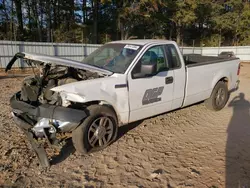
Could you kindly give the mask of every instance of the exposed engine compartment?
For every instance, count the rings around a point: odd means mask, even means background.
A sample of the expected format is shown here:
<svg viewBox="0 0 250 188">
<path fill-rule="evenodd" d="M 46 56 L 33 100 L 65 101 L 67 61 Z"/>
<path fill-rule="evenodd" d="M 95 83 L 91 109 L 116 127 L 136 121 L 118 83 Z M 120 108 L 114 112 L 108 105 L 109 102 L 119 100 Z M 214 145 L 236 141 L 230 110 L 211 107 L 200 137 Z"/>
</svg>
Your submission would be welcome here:
<svg viewBox="0 0 250 188">
<path fill-rule="evenodd" d="M 20 52 L 13 57 L 8 64 L 5 71 L 8 72 L 19 58 L 32 68 L 34 75 L 26 77 L 22 83 L 21 90 L 13 95 L 10 100 L 10 106 L 13 108 L 11 113 L 14 121 L 19 128 L 25 133 L 42 166 L 46 168 L 50 166 L 50 162 L 46 153 L 44 146 L 51 145 L 58 147 L 60 147 L 67 138 L 71 137 L 71 133 L 88 115 L 84 108 L 85 106 L 76 102 L 72 102 L 69 100 L 64 100 L 64 92 L 60 93 L 56 92 L 55 87 L 76 82 L 104 77 L 114 74 L 111 71 L 99 68 L 98 66 L 88 64 L 77 61 L 40 54 L 36 54 Z"/>
<path fill-rule="evenodd" d="M 38 69 L 39 67 L 39 72 L 35 74 L 35 70 L 33 76 L 29 76 L 24 79 L 21 89 L 21 93 L 20 100 L 35 105 L 44 104 L 61 105 L 61 99 L 58 93 L 49 90 L 54 87 L 66 84 L 83 80 L 88 80 L 103 77 L 95 73 L 86 70 L 76 69 L 76 68 L 59 65 L 45 64 L 39 64 Z"/>
</svg>

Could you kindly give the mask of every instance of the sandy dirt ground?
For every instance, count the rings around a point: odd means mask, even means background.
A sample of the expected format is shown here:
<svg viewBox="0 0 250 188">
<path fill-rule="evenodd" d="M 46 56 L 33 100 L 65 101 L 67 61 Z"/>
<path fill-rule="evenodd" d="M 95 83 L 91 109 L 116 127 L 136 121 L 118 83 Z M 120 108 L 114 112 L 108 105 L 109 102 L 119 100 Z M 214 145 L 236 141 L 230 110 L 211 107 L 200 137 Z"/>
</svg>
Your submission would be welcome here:
<svg viewBox="0 0 250 188">
<path fill-rule="evenodd" d="M 200 188 L 207 187 L 213 188 L 220 187 L 245 188 L 250 187 L 250 76 L 250 64 L 243 64 L 240 77 L 241 83 L 239 91 L 233 93 L 226 107 L 221 112 L 213 112 L 206 109 L 203 103 L 148 119 L 137 123 L 123 126 L 119 128 L 119 139 L 105 150 L 90 155 L 82 156 L 77 153 L 69 142 L 55 159 L 54 164 L 48 172 L 42 172 L 38 166 L 38 162 L 24 135 L 14 123 L 11 117 L 9 102 L 10 96 L 20 88 L 24 76 L 0 76 L 0 167 L 0 187 L 67 187 L 71 188 L 82 187 L 165 187 L 196 187 Z"/>
</svg>

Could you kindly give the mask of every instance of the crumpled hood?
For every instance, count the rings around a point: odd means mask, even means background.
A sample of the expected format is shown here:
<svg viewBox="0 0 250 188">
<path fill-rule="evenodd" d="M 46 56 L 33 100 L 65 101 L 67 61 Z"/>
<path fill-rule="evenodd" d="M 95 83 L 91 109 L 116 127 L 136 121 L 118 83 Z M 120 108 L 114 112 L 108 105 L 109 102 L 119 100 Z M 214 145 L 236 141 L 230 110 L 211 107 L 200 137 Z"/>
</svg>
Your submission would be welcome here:
<svg viewBox="0 0 250 188">
<path fill-rule="evenodd" d="M 62 95 L 66 95 L 69 97 L 73 96 L 70 101 L 77 102 L 82 102 L 97 101 L 95 100 L 101 101 L 105 101 L 121 111 L 128 111 L 128 98 L 127 100 L 128 94 L 128 86 L 126 82 L 126 75 L 121 75 L 113 74 L 112 76 L 100 78 L 89 80 L 85 80 L 71 83 L 55 87 L 51 89 L 52 91 L 60 93 L 62 97 Z"/>
<path fill-rule="evenodd" d="M 89 70 L 87 71 L 95 72 L 102 75 L 109 75 L 114 74 L 110 71 L 86 64 L 79 61 L 77 61 L 61 58 L 53 56 L 45 55 L 41 54 L 31 53 L 20 52 L 16 54 L 15 55 L 8 64 L 5 70 L 6 72 L 11 69 L 11 68 L 17 59 L 19 58 L 32 60 L 43 63 L 49 63 L 72 67 L 80 69 Z"/>
<path fill-rule="evenodd" d="M 121 80 L 120 78 L 114 77 L 102 77 L 104 78 L 99 78 L 95 79 L 87 80 L 80 81 L 66 84 L 52 88 L 51 90 L 57 92 L 65 92 L 81 94 L 85 93 L 91 90 L 103 89 L 109 86 L 109 87 L 115 85 L 115 80 Z"/>
</svg>

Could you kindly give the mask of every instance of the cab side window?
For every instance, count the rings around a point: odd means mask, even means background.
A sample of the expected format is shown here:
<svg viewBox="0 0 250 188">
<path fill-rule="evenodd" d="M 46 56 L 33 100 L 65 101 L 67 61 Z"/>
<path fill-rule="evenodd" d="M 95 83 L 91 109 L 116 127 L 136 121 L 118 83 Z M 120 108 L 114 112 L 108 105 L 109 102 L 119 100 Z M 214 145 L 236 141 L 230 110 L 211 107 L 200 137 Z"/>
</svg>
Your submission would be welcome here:
<svg viewBox="0 0 250 188">
<path fill-rule="evenodd" d="M 137 63 L 132 72 L 132 77 L 135 78 L 139 78 L 151 76 L 156 74 L 162 71 L 166 71 L 168 68 L 167 59 L 166 59 L 164 46 L 154 46 L 146 51 L 139 61 Z"/>
<path fill-rule="evenodd" d="M 177 52 L 176 48 L 173 44 L 170 44 L 166 45 L 166 51 L 167 57 L 169 61 L 169 68 L 172 69 L 176 69 L 181 67 L 181 64 L 178 52 Z"/>
</svg>

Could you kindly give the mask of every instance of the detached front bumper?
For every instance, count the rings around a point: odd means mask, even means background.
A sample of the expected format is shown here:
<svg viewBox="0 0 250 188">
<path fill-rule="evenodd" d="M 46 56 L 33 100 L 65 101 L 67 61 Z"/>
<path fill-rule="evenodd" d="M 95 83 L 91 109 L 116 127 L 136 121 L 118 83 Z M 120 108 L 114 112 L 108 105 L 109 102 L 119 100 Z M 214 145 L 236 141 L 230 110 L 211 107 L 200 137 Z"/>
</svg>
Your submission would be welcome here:
<svg viewBox="0 0 250 188">
<path fill-rule="evenodd" d="M 237 80 L 234 86 L 229 92 L 231 93 L 237 91 L 239 89 L 240 81 L 241 80 Z"/>
<path fill-rule="evenodd" d="M 238 90 L 239 89 L 240 81 L 241 80 L 237 80 L 235 87 L 235 90 Z"/>
<path fill-rule="evenodd" d="M 12 111 L 12 115 L 15 122 L 22 130 L 27 137 L 39 161 L 41 166 L 44 168 L 48 168 L 50 167 L 50 163 L 48 157 L 44 148 L 44 147 L 37 142 L 37 138 L 31 130 L 32 126 L 20 118 L 14 113 Z"/>
<path fill-rule="evenodd" d="M 34 106 L 19 100 L 20 96 L 20 91 L 11 98 L 10 103 L 12 109 L 12 115 L 15 122 L 22 130 L 24 132 L 37 156 L 42 167 L 50 167 L 50 163 L 45 150 L 42 144 L 38 142 L 38 138 L 42 136 L 47 139 L 51 144 L 50 134 L 55 134 L 59 132 L 70 132 L 76 128 L 80 123 L 83 119 L 87 117 L 86 111 L 76 109 L 53 105 L 45 104 L 37 106 Z M 53 132 L 50 131 L 53 127 Z M 51 122 L 57 122 L 54 124 Z"/>
</svg>

